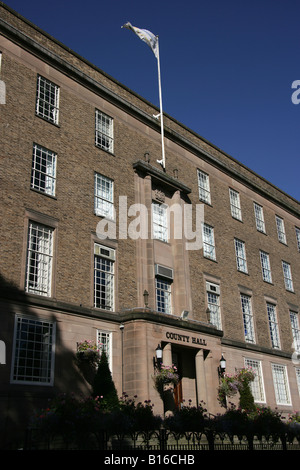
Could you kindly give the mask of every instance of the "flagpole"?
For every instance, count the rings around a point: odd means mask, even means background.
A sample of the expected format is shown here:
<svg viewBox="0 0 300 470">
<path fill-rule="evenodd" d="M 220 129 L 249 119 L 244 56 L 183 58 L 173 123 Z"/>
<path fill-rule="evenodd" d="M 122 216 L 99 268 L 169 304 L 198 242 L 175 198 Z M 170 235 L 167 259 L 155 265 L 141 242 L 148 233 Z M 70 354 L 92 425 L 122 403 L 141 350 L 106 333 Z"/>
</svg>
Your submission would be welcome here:
<svg viewBox="0 0 300 470">
<path fill-rule="evenodd" d="M 161 126 L 161 133 L 162 155 L 162 159 L 156 161 L 162 165 L 163 169 L 165 169 L 165 160 L 164 137 L 163 113 L 162 104 L 162 98 L 161 83 L 160 64 L 159 47 L 159 43 L 158 36 L 156 36 L 150 31 L 132 26 L 130 22 L 128 22 L 122 26 L 123 27 L 132 30 L 139 38 L 148 44 L 152 50 L 157 60 L 158 74 L 159 97 L 160 107 L 160 114 L 153 115 L 156 119 L 160 115 Z"/>
<path fill-rule="evenodd" d="M 163 117 L 162 98 L 161 83 L 160 62 L 159 45 L 158 36 L 157 38 L 157 56 L 158 76 L 159 96 L 160 108 L 160 112 L 161 130 L 161 134 L 162 154 L 162 160 L 157 160 L 162 166 L 165 170 L 165 159 L 164 138 L 164 130 Z"/>
</svg>

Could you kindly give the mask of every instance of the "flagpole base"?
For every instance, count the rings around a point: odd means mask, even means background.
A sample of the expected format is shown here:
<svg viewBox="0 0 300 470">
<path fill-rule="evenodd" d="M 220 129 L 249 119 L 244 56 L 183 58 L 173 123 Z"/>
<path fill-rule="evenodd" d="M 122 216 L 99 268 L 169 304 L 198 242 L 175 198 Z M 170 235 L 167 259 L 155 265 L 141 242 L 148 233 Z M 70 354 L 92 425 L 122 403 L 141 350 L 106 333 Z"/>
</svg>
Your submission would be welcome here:
<svg viewBox="0 0 300 470">
<path fill-rule="evenodd" d="M 165 167 L 164 160 L 157 160 L 157 161 L 165 170 Z"/>
</svg>

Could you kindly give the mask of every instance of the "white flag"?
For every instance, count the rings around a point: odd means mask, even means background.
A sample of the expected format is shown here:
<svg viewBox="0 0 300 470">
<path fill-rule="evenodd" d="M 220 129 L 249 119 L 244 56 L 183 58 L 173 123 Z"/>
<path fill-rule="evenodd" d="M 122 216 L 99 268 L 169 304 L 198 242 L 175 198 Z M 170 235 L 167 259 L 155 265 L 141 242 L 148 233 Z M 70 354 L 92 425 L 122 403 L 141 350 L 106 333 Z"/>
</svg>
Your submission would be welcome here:
<svg viewBox="0 0 300 470">
<path fill-rule="evenodd" d="M 147 43 L 152 50 L 156 58 L 158 58 L 158 37 L 156 36 L 151 32 L 147 30 L 138 28 L 131 25 L 132 24 L 128 22 L 122 26 L 123 29 L 123 27 L 131 30 L 143 41 Z"/>
</svg>

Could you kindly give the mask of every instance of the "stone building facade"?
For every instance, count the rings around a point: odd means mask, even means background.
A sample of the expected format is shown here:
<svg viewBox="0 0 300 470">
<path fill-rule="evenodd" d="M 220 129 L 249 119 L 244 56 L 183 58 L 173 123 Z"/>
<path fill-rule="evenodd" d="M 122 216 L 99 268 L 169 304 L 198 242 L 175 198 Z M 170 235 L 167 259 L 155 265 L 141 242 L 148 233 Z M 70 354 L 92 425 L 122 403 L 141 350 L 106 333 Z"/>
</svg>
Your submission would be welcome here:
<svg viewBox="0 0 300 470">
<path fill-rule="evenodd" d="M 161 146 L 160 122 L 152 116 L 159 112 L 155 107 L 1 3 L 1 75 L 2 95 L 1 114 L 1 227 L 0 231 L 1 319 L 0 410 L 4 417 L 0 433 L 8 439 L 18 431 L 38 406 L 44 406 L 48 398 L 59 392 L 89 393 L 92 386 L 76 365 L 75 358 L 78 343 L 87 339 L 100 344 L 107 351 L 113 379 L 119 394 L 137 395 L 140 400 L 152 400 L 156 413 L 163 413 L 163 404 L 153 384 L 155 350 L 159 344 L 163 350 L 163 364 L 177 364 L 181 378 L 174 397 L 174 406 L 191 399 L 194 405 L 203 401 L 213 415 L 221 411 L 217 398 L 220 358 L 225 356 L 227 373 L 251 365 L 257 372 L 253 390 L 255 401 L 288 414 L 300 408 L 299 318 L 300 296 L 300 210 L 298 202 L 168 115 L 164 117 L 166 168 L 160 166 Z"/>
</svg>

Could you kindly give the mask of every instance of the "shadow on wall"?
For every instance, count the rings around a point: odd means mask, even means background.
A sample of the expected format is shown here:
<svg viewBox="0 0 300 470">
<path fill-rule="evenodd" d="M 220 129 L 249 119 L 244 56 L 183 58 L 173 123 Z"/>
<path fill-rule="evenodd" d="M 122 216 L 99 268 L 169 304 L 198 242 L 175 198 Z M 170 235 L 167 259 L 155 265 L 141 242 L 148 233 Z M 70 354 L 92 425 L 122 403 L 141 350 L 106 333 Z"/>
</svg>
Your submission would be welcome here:
<svg viewBox="0 0 300 470">
<path fill-rule="evenodd" d="M 54 311 L 49 308 L 48 313 L 43 309 L 43 318 L 56 323 L 55 352 L 55 377 L 53 385 L 47 385 L 15 383 L 11 382 L 15 320 L 16 314 L 33 318 L 40 318 L 38 311 L 39 298 L 35 299 L 35 303 L 31 302 L 32 296 L 28 295 L 19 288 L 7 280 L 0 274 L 0 340 L 5 344 L 5 361 L 0 361 L 0 449 L 15 449 L 23 446 L 27 427 L 31 417 L 39 410 L 47 407 L 49 400 L 57 394 L 62 393 L 89 394 L 89 384 L 76 364 L 74 351 L 68 350 L 63 344 L 61 337 L 61 328 Z"/>
</svg>

